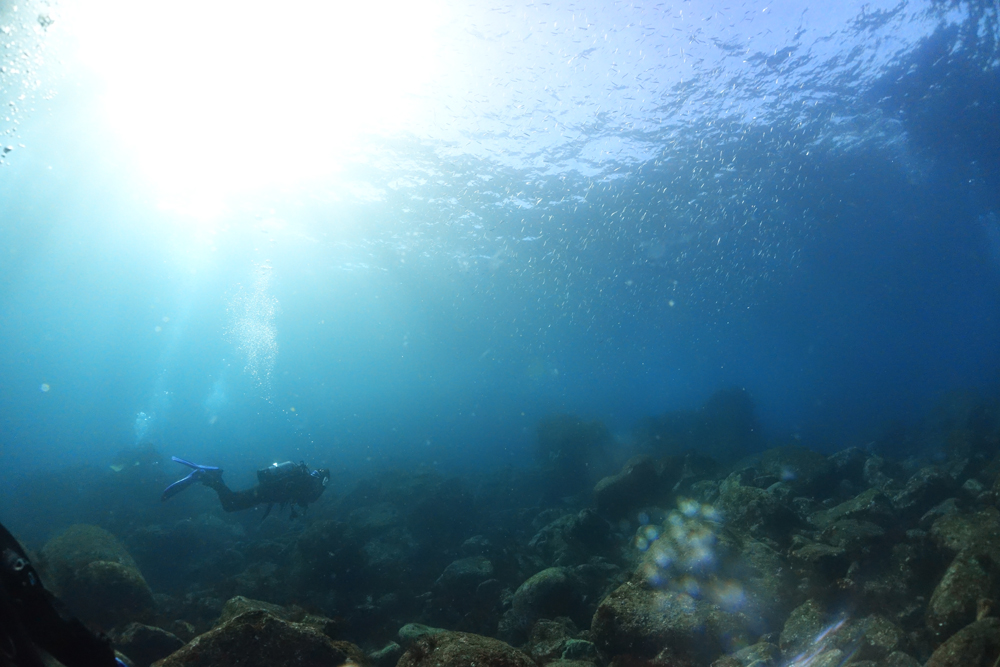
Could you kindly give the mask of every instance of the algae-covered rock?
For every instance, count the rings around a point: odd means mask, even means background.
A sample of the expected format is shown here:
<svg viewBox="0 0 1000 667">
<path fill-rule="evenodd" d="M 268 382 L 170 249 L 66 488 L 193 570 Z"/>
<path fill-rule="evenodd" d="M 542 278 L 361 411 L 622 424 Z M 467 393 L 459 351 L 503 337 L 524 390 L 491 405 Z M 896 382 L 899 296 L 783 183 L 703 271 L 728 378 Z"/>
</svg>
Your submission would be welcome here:
<svg viewBox="0 0 1000 667">
<path fill-rule="evenodd" d="M 888 655 L 882 662 L 882 667 L 921 667 L 920 663 L 914 658 L 905 652 L 899 651 L 895 651 Z"/>
<path fill-rule="evenodd" d="M 958 486 L 952 477 L 934 466 L 926 466 L 911 476 L 902 490 L 893 496 L 892 501 L 894 506 L 904 517 L 909 518 L 919 517 L 934 506 L 955 494 Z"/>
<path fill-rule="evenodd" d="M 153 613 L 154 602 L 152 593 L 134 561 L 120 541 L 108 532 L 96 526 L 74 525 L 44 545 L 40 555 L 43 566 L 52 579 L 53 586 L 65 603 L 82 619 L 106 630 L 121 624 L 149 619 Z"/>
<path fill-rule="evenodd" d="M 825 528 L 836 521 L 844 519 L 852 519 L 862 521 L 867 521 L 880 525 L 885 525 L 892 521 L 895 513 L 889 498 L 877 488 L 871 488 L 851 499 L 826 510 L 816 512 L 809 516 L 809 522 L 821 529 Z"/>
<path fill-rule="evenodd" d="M 400 642 L 404 648 L 408 647 L 413 643 L 427 636 L 446 632 L 446 630 L 417 623 L 409 623 L 400 628 L 398 635 Z"/>
<path fill-rule="evenodd" d="M 295 620 L 291 611 L 279 605 L 267 602 L 252 599 L 242 596 L 237 596 L 228 600 L 223 607 L 220 617 L 216 624 L 218 626 L 226 623 L 238 616 L 249 611 L 262 610 L 267 612 L 283 620 Z"/>
<path fill-rule="evenodd" d="M 447 566 L 444 571 L 434 584 L 434 589 L 443 594 L 450 597 L 456 597 L 460 595 L 466 595 L 484 581 L 493 578 L 494 568 L 490 560 L 481 556 L 473 556 L 454 561 Z"/>
<path fill-rule="evenodd" d="M 535 667 L 536 663 L 524 653 L 499 640 L 474 634 L 448 631 L 425 636 L 410 646 L 397 663 L 397 667 Z"/>
<path fill-rule="evenodd" d="M 779 646 L 783 654 L 787 656 L 793 656 L 798 654 L 813 642 L 826 626 L 826 616 L 820 604 L 814 600 L 809 600 L 791 612 L 780 635 Z"/>
<path fill-rule="evenodd" d="M 954 555 L 978 542 L 990 541 L 1000 548 L 1000 512 L 992 506 L 974 514 L 946 513 L 935 519 L 931 525 L 929 533 L 934 542 L 943 550 Z"/>
<path fill-rule="evenodd" d="M 959 553 L 954 559 L 934 591 L 926 611 L 926 624 L 931 633 L 940 639 L 945 639 L 961 628 L 976 620 L 979 600 L 985 598 L 994 598 L 1000 591 L 1000 567 L 994 558 L 994 554 L 988 549 L 971 547 Z"/>
<path fill-rule="evenodd" d="M 245 612 L 214 629 L 197 637 L 185 646 L 168 657 L 155 663 L 156 667 L 273 667 L 277 665 L 293 665 L 297 667 L 334 667 L 348 663 L 364 667 L 368 659 L 359 648 L 348 642 L 334 641 L 309 625 L 285 621 L 262 609 Z"/>
<path fill-rule="evenodd" d="M 369 662 L 375 667 L 394 667 L 403 653 L 403 648 L 395 642 L 390 642 L 381 648 L 368 654 Z"/>
<path fill-rule="evenodd" d="M 717 606 L 682 592 L 655 589 L 631 580 L 617 589 L 602 601 L 594 615 L 591 627 L 591 638 L 601 653 L 608 658 L 627 654 L 640 659 L 654 659 L 666 649 L 672 660 L 707 663 L 748 638 L 746 628 L 751 624 L 739 612 L 725 612 Z"/>
<path fill-rule="evenodd" d="M 137 571 L 137 565 L 122 543 L 112 534 L 97 526 L 82 524 L 76 524 L 57 536 L 49 540 L 42 548 L 40 556 L 46 570 L 53 579 L 53 583 L 56 587 L 73 578 L 77 571 L 94 561 L 102 561 L 115 562 Z"/>
<path fill-rule="evenodd" d="M 524 649 L 536 663 L 542 665 L 563 657 L 566 646 L 572 635 L 576 633 L 571 621 L 562 622 L 555 620 L 542 619 L 536 622 L 531 629 L 528 641 Z"/>
<path fill-rule="evenodd" d="M 518 587 L 512 599 L 512 610 L 529 624 L 539 618 L 554 618 L 558 616 L 578 617 L 582 600 L 582 583 L 577 575 L 569 568 L 556 567 L 546 569 L 532 576 Z"/>
<path fill-rule="evenodd" d="M 94 561 L 77 571 L 74 577 L 64 584 L 61 597 L 79 616 L 107 630 L 126 622 L 148 620 L 153 613 L 154 603 L 152 593 L 139 571 L 117 562 L 103 561 Z"/>
<path fill-rule="evenodd" d="M 1000 618 L 986 618 L 974 622 L 960 630 L 936 649 L 924 667 L 994 667 L 1000 657 Z"/>
</svg>

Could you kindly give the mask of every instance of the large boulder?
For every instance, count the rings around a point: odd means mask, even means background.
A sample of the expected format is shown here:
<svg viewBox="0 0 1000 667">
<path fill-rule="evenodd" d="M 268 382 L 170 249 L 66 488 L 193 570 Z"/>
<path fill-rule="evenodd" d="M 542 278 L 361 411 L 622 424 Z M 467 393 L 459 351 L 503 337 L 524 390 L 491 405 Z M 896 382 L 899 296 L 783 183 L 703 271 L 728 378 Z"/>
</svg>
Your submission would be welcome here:
<svg viewBox="0 0 1000 667">
<path fill-rule="evenodd" d="M 524 653 L 499 640 L 474 634 L 448 631 L 425 636 L 412 644 L 399 660 L 396 667 L 536 667 L 535 663 Z"/>
<path fill-rule="evenodd" d="M 637 581 L 630 581 L 617 589 L 601 602 L 594 615 L 591 627 L 591 639 L 605 658 L 621 660 L 623 655 L 640 660 L 650 660 L 667 651 L 672 660 L 704 664 L 748 640 L 748 620 L 738 612 L 726 612 L 716 605 L 682 592 L 656 589 Z"/>
<path fill-rule="evenodd" d="M 47 543 L 40 553 L 41 566 L 51 579 L 51 583 L 64 602 L 82 619 L 106 630 L 125 623 L 148 620 L 152 615 L 154 607 L 153 595 L 135 562 L 121 543 L 111 534 L 97 526 L 85 525 L 74 525 Z"/>
<path fill-rule="evenodd" d="M 363 667 L 367 664 L 367 657 L 359 648 L 348 642 L 334 641 L 310 625 L 283 621 L 262 608 L 245 612 L 195 639 L 168 657 L 155 663 L 155 667 L 273 667 L 278 666 L 311 667 L 332 667 L 349 663 Z"/>
</svg>

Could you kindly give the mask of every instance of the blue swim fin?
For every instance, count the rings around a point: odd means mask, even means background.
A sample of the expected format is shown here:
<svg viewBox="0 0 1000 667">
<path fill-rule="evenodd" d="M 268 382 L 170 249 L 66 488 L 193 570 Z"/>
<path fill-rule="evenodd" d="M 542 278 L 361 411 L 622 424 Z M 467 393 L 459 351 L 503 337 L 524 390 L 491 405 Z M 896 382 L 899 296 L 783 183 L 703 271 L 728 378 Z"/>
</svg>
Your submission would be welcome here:
<svg viewBox="0 0 1000 667">
<path fill-rule="evenodd" d="M 161 495 L 161 502 L 168 500 L 178 494 L 189 486 L 202 480 L 209 473 L 217 471 L 221 474 L 221 469 L 217 467 L 198 465 L 174 456 L 173 455 L 172 460 L 194 469 L 185 477 L 173 483 L 166 488 Z"/>
</svg>

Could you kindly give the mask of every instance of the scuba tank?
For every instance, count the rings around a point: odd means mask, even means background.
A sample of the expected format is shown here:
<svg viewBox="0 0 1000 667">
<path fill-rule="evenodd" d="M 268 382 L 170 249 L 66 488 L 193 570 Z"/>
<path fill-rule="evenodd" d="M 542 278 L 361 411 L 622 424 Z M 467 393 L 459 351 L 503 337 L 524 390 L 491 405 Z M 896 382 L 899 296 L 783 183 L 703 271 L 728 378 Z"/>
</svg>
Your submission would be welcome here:
<svg viewBox="0 0 1000 667">
<path fill-rule="evenodd" d="M 290 461 L 286 461 L 281 463 L 275 463 L 268 467 L 257 470 L 258 481 L 261 486 L 270 485 L 297 474 L 300 468 L 305 468 L 304 463 L 296 464 Z"/>
</svg>

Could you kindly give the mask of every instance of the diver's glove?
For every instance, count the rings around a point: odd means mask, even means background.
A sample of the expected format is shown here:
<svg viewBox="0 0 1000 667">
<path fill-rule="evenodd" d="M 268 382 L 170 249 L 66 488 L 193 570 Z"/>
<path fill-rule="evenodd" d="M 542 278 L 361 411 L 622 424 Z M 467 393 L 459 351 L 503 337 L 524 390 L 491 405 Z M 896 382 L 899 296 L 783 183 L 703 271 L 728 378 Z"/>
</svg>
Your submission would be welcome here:
<svg viewBox="0 0 1000 667">
<path fill-rule="evenodd" d="M 203 480 L 209 475 L 213 475 L 221 476 L 222 470 L 218 467 L 198 465 L 172 455 L 172 460 L 192 468 L 192 472 L 185 477 L 168 486 L 163 492 L 161 496 L 161 502 L 168 500 L 178 494 L 189 486 L 195 483 Z"/>
</svg>

